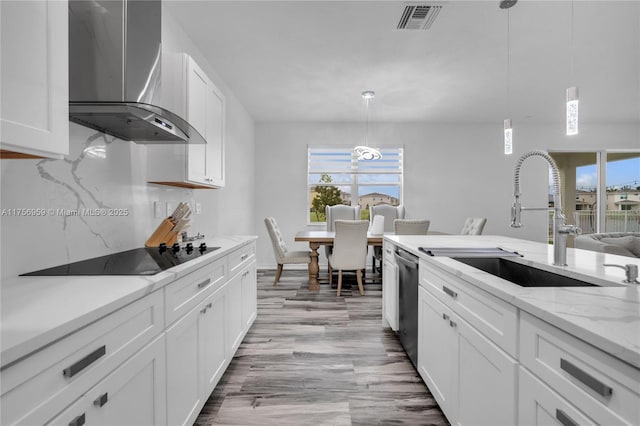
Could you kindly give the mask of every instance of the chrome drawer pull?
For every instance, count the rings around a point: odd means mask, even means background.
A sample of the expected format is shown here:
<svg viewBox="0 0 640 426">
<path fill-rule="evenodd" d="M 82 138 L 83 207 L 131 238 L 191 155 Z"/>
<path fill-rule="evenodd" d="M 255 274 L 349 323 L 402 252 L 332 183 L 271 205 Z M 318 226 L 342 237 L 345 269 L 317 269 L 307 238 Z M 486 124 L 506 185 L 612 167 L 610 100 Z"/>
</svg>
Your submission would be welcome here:
<svg viewBox="0 0 640 426">
<path fill-rule="evenodd" d="M 444 313 L 443 314 L 442 316 L 444 320 L 448 320 L 450 319 L 449 315 L 448 315 Z"/>
<path fill-rule="evenodd" d="M 212 302 L 211 302 L 207 304 L 205 308 L 212 308 Z"/>
<path fill-rule="evenodd" d="M 457 327 L 457 323 L 452 320 L 450 320 L 449 323 L 450 323 L 450 327 L 454 328 Z"/>
<path fill-rule="evenodd" d="M 86 421 L 85 417 L 85 413 L 81 414 L 83 415 L 78 416 L 72 420 L 69 424 L 69 426 L 80 426 L 84 425 Z"/>
<path fill-rule="evenodd" d="M 443 291 L 447 294 L 453 298 L 455 298 L 457 297 L 457 293 L 454 291 L 445 286 L 443 286 Z"/>
<path fill-rule="evenodd" d="M 95 406 L 100 407 L 104 406 L 108 401 L 108 393 L 106 392 L 97 398 L 96 398 L 93 403 Z"/>
<path fill-rule="evenodd" d="M 243 261 L 247 259 L 249 255 L 247 254 L 245 254 L 241 256 L 241 261 Z"/>
<path fill-rule="evenodd" d="M 613 392 L 612 388 L 608 386 L 581 369 L 570 362 L 566 360 L 561 358 L 560 363 L 561 369 L 565 371 L 572 376 L 590 388 L 603 397 L 610 396 Z"/>
<path fill-rule="evenodd" d="M 106 346 L 104 345 L 99 348 L 82 359 L 68 367 L 63 370 L 64 377 L 71 378 L 104 355 L 105 355 L 106 351 Z"/>
<path fill-rule="evenodd" d="M 211 279 L 209 278 L 205 280 L 197 285 L 197 286 L 200 290 L 201 288 L 205 287 L 211 283 Z"/>
<path fill-rule="evenodd" d="M 559 409 L 556 409 L 556 419 L 565 426 L 579 426 L 579 424 L 569 417 L 566 413 Z"/>
</svg>

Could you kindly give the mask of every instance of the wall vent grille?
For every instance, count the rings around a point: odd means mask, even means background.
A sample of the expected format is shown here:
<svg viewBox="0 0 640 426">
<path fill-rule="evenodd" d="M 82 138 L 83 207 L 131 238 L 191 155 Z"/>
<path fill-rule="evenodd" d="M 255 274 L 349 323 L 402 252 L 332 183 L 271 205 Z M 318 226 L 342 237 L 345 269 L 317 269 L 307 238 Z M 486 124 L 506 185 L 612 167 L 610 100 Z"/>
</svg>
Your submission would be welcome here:
<svg viewBox="0 0 640 426">
<path fill-rule="evenodd" d="M 429 29 L 442 9 L 442 5 L 418 4 L 413 4 L 409 5 L 405 5 L 403 12 L 397 27 L 398 30 L 425 30 Z"/>
</svg>

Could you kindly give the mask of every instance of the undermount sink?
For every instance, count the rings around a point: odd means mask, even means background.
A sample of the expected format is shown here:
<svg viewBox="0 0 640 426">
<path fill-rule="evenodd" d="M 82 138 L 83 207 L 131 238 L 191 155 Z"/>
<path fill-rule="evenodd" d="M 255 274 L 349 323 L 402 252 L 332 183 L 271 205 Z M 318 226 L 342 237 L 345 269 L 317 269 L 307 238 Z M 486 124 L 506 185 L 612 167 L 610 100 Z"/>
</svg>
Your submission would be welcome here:
<svg viewBox="0 0 640 426">
<path fill-rule="evenodd" d="M 560 287 L 583 286 L 598 286 L 591 283 L 557 274 L 497 257 L 471 258 L 462 258 L 456 257 L 453 259 L 523 287 Z"/>
</svg>

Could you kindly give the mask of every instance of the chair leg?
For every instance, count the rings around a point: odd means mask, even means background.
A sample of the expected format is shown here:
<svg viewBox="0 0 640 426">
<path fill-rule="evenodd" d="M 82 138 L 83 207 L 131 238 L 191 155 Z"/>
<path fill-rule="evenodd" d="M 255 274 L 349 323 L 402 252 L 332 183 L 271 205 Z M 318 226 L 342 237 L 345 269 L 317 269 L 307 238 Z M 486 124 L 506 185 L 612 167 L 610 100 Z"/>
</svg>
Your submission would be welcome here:
<svg viewBox="0 0 640 426">
<path fill-rule="evenodd" d="M 332 279 L 333 275 L 332 276 L 333 271 L 331 267 L 331 265 L 328 266 L 329 278 L 329 284 L 331 288 L 332 283 Z"/>
<path fill-rule="evenodd" d="M 273 285 L 275 286 L 278 283 L 282 273 L 283 269 L 283 264 L 278 264 L 275 278 Z"/>
<path fill-rule="evenodd" d="M 339 270 L 338 273 L 338 279 L 337 292 L 337 296 L 340 296 L 342 285 L 342 270 Z"/>
<path fill-rule="evenodd" d="M 364 295 L 364 291 L 362 279 L 361 270 L 357 270 L 356 272 L 358 285 L 359 289 L 360 295 Z"/>
</svg>

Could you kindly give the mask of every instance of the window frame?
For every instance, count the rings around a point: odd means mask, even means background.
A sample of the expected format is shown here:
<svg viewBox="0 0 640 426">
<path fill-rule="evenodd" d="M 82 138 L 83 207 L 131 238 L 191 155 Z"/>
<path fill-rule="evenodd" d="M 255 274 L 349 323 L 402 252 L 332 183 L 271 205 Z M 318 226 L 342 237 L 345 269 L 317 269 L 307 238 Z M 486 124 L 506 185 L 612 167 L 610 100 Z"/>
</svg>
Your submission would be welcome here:
<svg viewBox="0 0 640 426">
<path fill-rule="evenodd" d="M 383 154 L 383 162 L 384 160 L 384 151 L 390 151 L 398 158 L 393 162 L 397 162 L 398 166 L 392 170 L 370 170 L 359 167 L 359 162 L 355 153 L 353 153 L 353 147 L 344 145 L 307 145 L 306 221 L 308 226 L 326 226 L 326 221 L 318 222 L 311 221 L 312 188 L 319 186 L 325 186 L 348 187 L 351 195 L 350 205 L 355 205 L 353 194 L 359 194 L 359 189 L 367 187 L 393 186 L 398 187 L 398 204 L 402 204 L 404 196 L 404 145 L 389 145 L 377 147 Z M 322 171 L 312 170 L 312 155 L 314 150 L 323 150 L 349 153 L 350 155 L 350 160 L 348 168 L 336 169 L 329 168 Z M 323 184 L 316 181 L 312 182 L 311 176 L 324 174 L 349 176 L 349 182 L 335 182 Z M 360 175 L 390 175 L 398 175 L 397 182 L 361 182 Z M 380 160 L 360 160 L 364 164 L 372 164 Z M 360 195 L 356 195 L 355 201 L 359 200 Z M 361 212 L 366 209 L 361 206 Z"/>
</svg>

